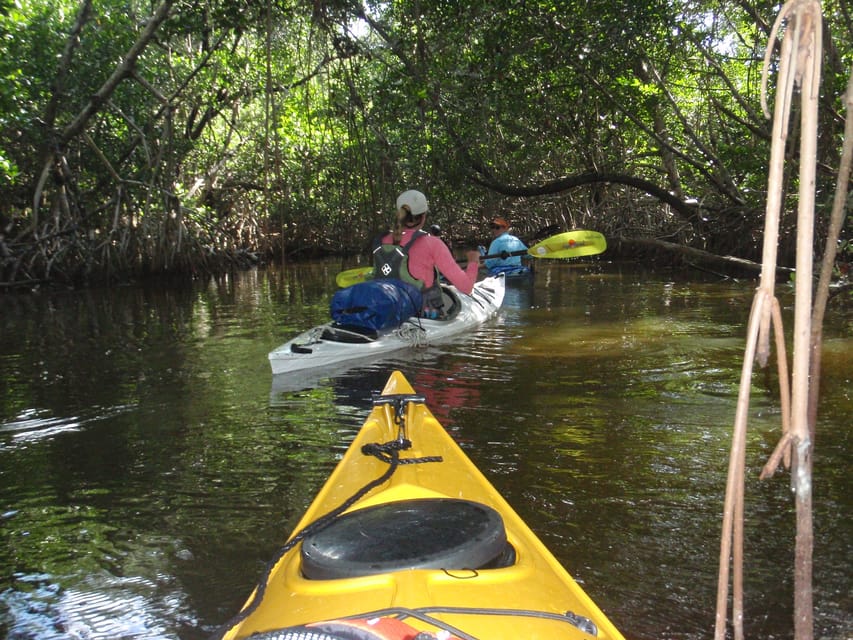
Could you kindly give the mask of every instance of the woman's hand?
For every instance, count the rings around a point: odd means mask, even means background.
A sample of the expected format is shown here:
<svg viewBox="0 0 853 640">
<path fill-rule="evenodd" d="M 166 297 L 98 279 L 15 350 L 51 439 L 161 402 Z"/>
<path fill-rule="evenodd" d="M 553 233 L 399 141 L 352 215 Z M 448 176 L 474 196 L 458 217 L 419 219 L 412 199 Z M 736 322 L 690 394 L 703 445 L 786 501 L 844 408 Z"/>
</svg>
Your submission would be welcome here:
<svg viewBox="0 0 853 640">
<path fill-rule="evenodd" d="M 476 250 L 468 250 L 466 253 L 466 257 L 469 263 L 474 262 L 479 264 L 480 257 L 480 253 Z"/>
</svg>

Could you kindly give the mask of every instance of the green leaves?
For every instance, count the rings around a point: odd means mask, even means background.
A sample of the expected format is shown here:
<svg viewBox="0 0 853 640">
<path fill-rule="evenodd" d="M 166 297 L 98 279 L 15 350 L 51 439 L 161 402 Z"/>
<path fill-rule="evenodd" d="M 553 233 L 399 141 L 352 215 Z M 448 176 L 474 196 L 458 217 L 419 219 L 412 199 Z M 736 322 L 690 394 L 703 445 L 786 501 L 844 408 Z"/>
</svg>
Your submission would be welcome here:
<svg viewBox="0 0 853 640">
<path fill-rule="evenodd" d="M 555 224 L 638 229 L 652 234 L 710 237 L 738 228 L 738 241 L 750 243 L 762 209 L 767 156 L 767 123 L 758 111 L 758 81 L 769 12 L 763 3 L 651 0 L 532 1 L 496 0 L 474 3 L 429 0 L 386 2 L 287 0 L 179 0 L 140 57 L 79 132 L 57 145 L 56 141 L 120 65 L 150 21 L 151 4 L 115 0 L 0 0 L 0 190 L 26 216 L 38 184 L 45 184 L 44 205 L 76 214 L 75 224 L 92 234 L 137 233 L 139 220 L 151 220 L 154 235 L 175 224 L 193 223 L 238 236 L 234 242 L 257 243 L 265 227 L 288 230 L 278 241 L 297 251 L 315 243 L 327 250 L 359 250 L 375 229 L 387 223 L 396 192 L 414 183 L 429 191 L 436 219 L 452 236 L 478 234 L 485 212 L 502 208 L 521 228 Z M 836 55 L 826 72 L 827 102 L 840 109 L 832 94 L 849 71 L 850 31 L 837 28 L 845 18 L 833 2 L 826 5 Z M 654 185 L 658 192 L 595 182 L 538 198 L 505 198 L 496 192 L 532 192 L 566 177 L 591 174 L 629 177 L 618 184 Z M 661 191 L 681 200 L 701 200 L 714 229 L 688 227 L 657 199 Z M 73 184 L 86 192 L 66 208 L 50 200 L 52 185 Z M 44 178 L 45 150 L 58 153 L 67 175 Z M 827 109 L 821 129 L 829 142 L 840 136 L 838 119 Z M 820 166 L 834 167 L 836 151 L 821 147 Z"/>
</svg>

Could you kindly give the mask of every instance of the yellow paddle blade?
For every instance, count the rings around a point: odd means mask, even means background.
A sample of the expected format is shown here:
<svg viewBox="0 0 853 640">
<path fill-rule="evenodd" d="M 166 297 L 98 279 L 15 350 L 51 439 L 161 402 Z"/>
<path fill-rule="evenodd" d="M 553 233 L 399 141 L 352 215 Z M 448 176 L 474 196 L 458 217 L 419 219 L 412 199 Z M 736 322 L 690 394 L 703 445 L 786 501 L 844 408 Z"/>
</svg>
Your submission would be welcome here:
<svg viewBox="0 0 853 640">
<path fill-rule="evenodd" d="M 367 280 L 372 278 L 373 269 L 372 266 L 364 266 L 343 271 L 337 274 L 336 279 L 336 283 L 339 287 L 344 288 Z"/>
<path fill-rule="evenodd" d="M 527 252 L 530 256 L 538 258 L 563 259 L 580 257 L 600 254 L 606 250 L 606 239 L 601 233 L 587 230 L 577 230 L 554 235 L 530 247 Z"/>
</svg>

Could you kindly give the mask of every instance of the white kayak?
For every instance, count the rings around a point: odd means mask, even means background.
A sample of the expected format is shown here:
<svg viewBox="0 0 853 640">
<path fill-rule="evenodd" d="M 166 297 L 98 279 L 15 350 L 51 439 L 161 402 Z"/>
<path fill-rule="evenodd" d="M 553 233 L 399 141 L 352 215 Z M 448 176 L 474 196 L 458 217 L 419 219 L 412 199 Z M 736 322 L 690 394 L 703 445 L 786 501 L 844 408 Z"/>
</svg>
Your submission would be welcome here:
<svg viewBox="0 0 853 640">
<path fill-rule="evenodd" d="M 339 326 L 332 322 L 321 325 L 304 332 L 270 352 L 268 356 L 273 374 L 277 375 L 305 369 L 334 365 L 351 360 L 362 359 L 402 349 L 418 346 L 427 346 L 458 335 L 477 326 L 495 314 L 503 302 L 505 291 L 505 282 L 502 276 L 486 278 L 476 283 L 471 295 L 463 294 L 451 285 L 442 285 L 445 298 L 445 307 L 448 311 L 447 319 L 410 318 L 399 327 L 381 334 Z"/>
</svg>

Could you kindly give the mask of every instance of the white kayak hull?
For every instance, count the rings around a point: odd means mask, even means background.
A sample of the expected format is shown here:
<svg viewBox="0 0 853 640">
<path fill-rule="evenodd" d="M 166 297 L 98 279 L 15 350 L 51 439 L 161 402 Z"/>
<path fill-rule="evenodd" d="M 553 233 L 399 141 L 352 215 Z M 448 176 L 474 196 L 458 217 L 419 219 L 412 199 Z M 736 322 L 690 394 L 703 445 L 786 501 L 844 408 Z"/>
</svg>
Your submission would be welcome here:
<svg viewBox="0 0 853 640">
<path fill-rule="evenodd" d="M 351 360 L 359 360 L 415 346 L 427 346 L 461 334 L 477 326 L 495 314 L 503 302 L 505 291 L 504 277 L 489 277 L 476 283 L 470 295 L 460 293 L 454 287 L 447 285 L 443 288 L 458 304 L 458 308 L 450 320 L 434 320 L 423 318 L 412 318 L 398 328 L 370 339 L 341 330 L 332 323 L 321 325 L 302 333 L 270 352 L 268 356 L 273 374 L 277 375 L 312 368 L 327 367 Z"/>
</svg>

